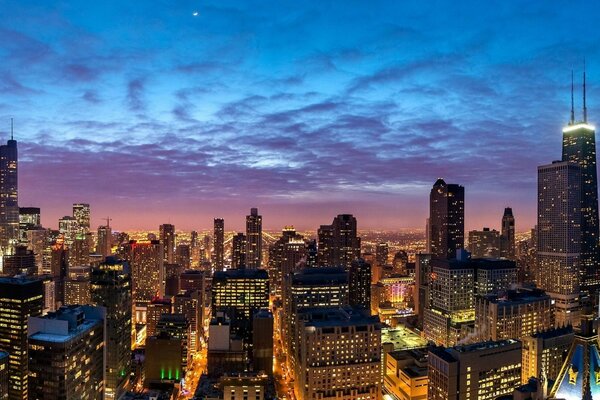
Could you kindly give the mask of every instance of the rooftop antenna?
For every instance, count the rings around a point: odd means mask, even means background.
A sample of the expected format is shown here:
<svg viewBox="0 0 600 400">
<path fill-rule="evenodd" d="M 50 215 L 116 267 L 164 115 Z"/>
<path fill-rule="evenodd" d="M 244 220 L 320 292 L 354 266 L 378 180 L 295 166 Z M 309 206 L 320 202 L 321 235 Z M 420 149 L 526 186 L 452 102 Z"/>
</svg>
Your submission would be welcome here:
<svg viewBox="0 0 600 400">
<path fill-rule="evenodd" d="M 105 219 L 107 223 L 107 225 L 105 226 L 110 227 L 110 221 L 111 221 L 113 220 L 109 217 L 105 218 Z"/>
<path fill-rule="evenodd" d="M 587 115 L 586 96 L 586 70 L 585 59 L 584 57 L 584 61 L 583 80 L 583 115 L 584 123 L 587 123 Z"/>
<path fill-rule="evenodd" d="M 15 119 L 11 118 L 11 140 L 14 140 L 14 120 Z"/>
<path fill-rule="evenodd" d="M 574 123 L 575 116 L 574 115 L 574 80 L 573 69 L 571 72 L 571 108 L 570 121 L 570 125 L 573 125 Z"/>
</svg>

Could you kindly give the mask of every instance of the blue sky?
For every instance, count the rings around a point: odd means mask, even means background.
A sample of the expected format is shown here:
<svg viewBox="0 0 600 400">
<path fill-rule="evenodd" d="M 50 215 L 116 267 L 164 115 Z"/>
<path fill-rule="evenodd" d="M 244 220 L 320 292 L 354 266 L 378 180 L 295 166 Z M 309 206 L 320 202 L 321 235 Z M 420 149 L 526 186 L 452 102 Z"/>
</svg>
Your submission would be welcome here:
<svg viewBox="0 0 600 400">
<path fill-rule="evenodd" d="M 181 229 L 210 227 L 214 216 L 225 216 L 228 229 L 240 229 L 250 206 L 259 206 L 268 228 L 276 229 L 288 223 L 305 229 L 329 222 L 336 213 L 355 213 L 362 228 L 424 227 L 429 189 L 438 177 L 466 186 L 467 228 L 498 227 L 504 206 L 513 206 L 519 231 L 535 224 L 536 166 L 560 157 L 561 128 L 569 117 L 570 72 L 574 69 L 578 86 L 584 57 L 587 61 L 589 112 L 592 123 L 600 113 L 599 30 L 594 26 L 600 15 L 598 2 L 588 2 L 314 1 L 168 1 L 41 2 L 0 0 L 4 16 L 0 23 L 0 130 L 6 138 L 11 116 L 20 145 L 20 204 L 41 206 L 44 225 L 55 226 L 57 218 L 70 212 L 71 202 L 90 201 L 95 222 L 110 214 L 117 229 L 151 228 L 169 220 Z M 581 103 L 577 86 L 576 107 Z"/>
</svg>

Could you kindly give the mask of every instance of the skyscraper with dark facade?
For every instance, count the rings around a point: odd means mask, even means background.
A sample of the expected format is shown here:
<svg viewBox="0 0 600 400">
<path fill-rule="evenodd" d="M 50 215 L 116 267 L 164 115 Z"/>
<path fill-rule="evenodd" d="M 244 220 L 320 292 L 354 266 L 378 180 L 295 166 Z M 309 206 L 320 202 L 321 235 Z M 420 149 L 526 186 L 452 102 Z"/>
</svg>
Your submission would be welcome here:
<svg viewBox="0 0 600 400">
<path fill-rule="evenodd" d="M 232 269 L 245 268 L 246 264 L 246 235 L 240 232 L 233 236 L 232 242 L 232 246 L 231 259 Z"/>
<path fill-rule="evenodd" d="M 105 377 L 105 399 L 117 399 L 124 391 L 127 384 L 131 366 L 132 299 L 130 270 L 128 263 L 109 256 L 105 262 L 92 269 L 91 278 L 91 298 L 93 303 L 106 309 L 105 335 L 106 339 L 105 346 L 106 350 Z"/>
<path fill-rule="evenodd" d="M 246 218 L 246 268 L 255 269 L 261 268 L 262 262 L 262 216 L 258 214 L 258 208 L 252 208 L 250 214 Z"/>
<path fill-rule="evenodd" d="M 562 155 L 562 161 L 567 161 L 575 163 L 581 168 L 580 204 L 581 212 L 581 228 L 580 271 L 582 291 L 594 294 L 600 287 L 600 271 L 598 267 L 599 235 L 597 165 L 595 139 L 595 127 L 588 124 L 585 91 L 585 71 L 584 74 L 583 113 L 583 121 L 575 122 L 573 106 L 571 112 L 571 118 L 569 124 L 563 128 Z"/>
<path fill-rule="evenodd" d="M 333 255 L 333 225 L 321 225 L 318 230 L 317 233 L 318 240 L 317 245 L 318 246 L 317 261 L 318 266 L 322 267 L 325 266 L 334 266 Z"/>
<path fill-rule="evenodd" d="M 371 291 L 371 265 L 363 259 L 357 259 L 351 262 L 349 270 L 349 301 L 351 306 L 360 307 L 370 313 Z"/>
<path fill-rule="evenodd" d="M 159 230 L 160 241 L 163 245 L 164 257 L 164 262 L 169 263 L 175 263 L 175 229 L 174 225 L 170 224 L 161 224 Z"/>
<path fill-rule="evenodd" d="M 332 225 L 333 227 L 333 266 L 344 266 L 349 269 L 351 263 L 356 259 L 360 257 L 360 248 L 361 244 L 357 229 L 357 220 L 352 214 L 340 214 L 334 218 Z"/>
<path fill-rule="evenodd" d="M 18 158 L 17 141 L 13 139 L 12 131 L 11 136 L 6 145 L 0 145 L 0 250 L 4 254 L 10 254 L 13 250 L 19 239 L 19 218 L 18 195 Z"/>
<path fill-rule="evenodd" d="M 220 218 L 215 218 L 214 221 L 213 245 L 214 253 L 214 271 L 222 271 L 224 268 L 224 219 Z"/>
<path fill-rule="evenodd" d="M 447 184 L 444 180 L 440 178 L 435 183 L 430 193 L 430 211 L 429 226 L 431 253 L 433 258 L 443 258 L 450 259 L 456 257 L 456 250 L 464 248 L 464 187 L 457 184 Z"/>
<path fill-rule="evenodd" d="M 512 208 L 508 207 L 504 209 L 501 226 L 500 247 L 502 257 L 504 257 L 513 260 L 515 259 L 515 219 L 513 215 Z"/>
</svg>

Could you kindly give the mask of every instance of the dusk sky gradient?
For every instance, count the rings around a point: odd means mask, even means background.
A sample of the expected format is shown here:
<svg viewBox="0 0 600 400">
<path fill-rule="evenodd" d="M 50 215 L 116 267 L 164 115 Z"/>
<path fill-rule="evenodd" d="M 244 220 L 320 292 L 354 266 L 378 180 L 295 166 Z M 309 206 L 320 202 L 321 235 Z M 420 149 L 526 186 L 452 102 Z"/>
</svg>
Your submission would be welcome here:
<svg viewBox="0 0 600 400">
<path fill-rule="evenodd" d="M 558 2 L 404 1 L 55 1 L 0 1 L 0 137 L 6 141 L 12 116 L 20 154 L 20 206 L 41 206 L 44 226 L 56 227 L 58 217 L 70 214 L 72 202 L 90 202 L 94 227 L 109 214 L 116 229 L 152 228 L 169 221 L 184 230 L 212 227 L 212 217 L 225 217 L 226 230 L 241 229 L 250 207 L 258 207 L 267 229 L 279 229 L 287 223 L 308 230 L 329 222 L 338 213 L 356 214 L 360 228 L 424 228 L 430 188 L 438 177 L 466 186 L 466 228 L 498 227 L 504 206 L 513 206 L 519 232 L 533 227 L 536 216 L 536 166 L 561 158 L 561 129 L 569 117 L 570 72 L 575 68 L 577 117 L 581 115 L 580 83 L 584 56 L 587 62 L 589 119 L 600 122 L 600 3 L 591 1 Z"/>
</svg>

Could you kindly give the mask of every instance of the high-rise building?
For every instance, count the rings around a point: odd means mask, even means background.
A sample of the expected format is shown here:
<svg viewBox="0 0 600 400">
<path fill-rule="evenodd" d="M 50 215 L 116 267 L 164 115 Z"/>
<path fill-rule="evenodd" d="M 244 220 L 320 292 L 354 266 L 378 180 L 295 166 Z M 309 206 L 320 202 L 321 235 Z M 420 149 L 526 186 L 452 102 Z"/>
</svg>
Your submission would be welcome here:
<svg viewBox="0 0 600 400">
<path fill-rule="evenodd" d="M 132 299 L 131 278 L 129 265 L 125 262 L 109 256 L 103 263 L 92 269 L 91 280 L 91 298 L 94 305 L 104 307 L 106 311 L 105 334 L 105 399 L 118 399 L 124 391 L 128 382 L 131 366 L 132 324 Z"/>
<path fill-rule="evenodd" d="M 526 383 L 531 377 L 538 378 L 544 374 L 549 381 L 556 381 L 561 368 L 574 338 L 573 328 L 570 325 L 565 327 L 554 328 L 528 336 L 522 338 L 522 383 Z"/>
<path fill-rule="evenodd" d="M 25 246 L 21 245 L 16 245 L 13 253 L 2 257 L 3 261 L 3 268 L 2 272 L 4 275 L 11 276 L 22 274 L 31 275 L 37 274 L 37 267 L 34 253 Z"/>
<path fill-rule="evenodd" d="M 59 230 L 60 234 L 64 237 L 64 241 L 67 246 L 70 247 L 76 238 L 79 233 L 79 225 L 77 221 L 74 217 L 70 216 L 65 216 L 59 219 Z"/>
<path fill-rule="evenodd" d="M 148 338 L 146 343 L 145 368 L 145 375 L 144 384 L 147 388 L 153 383 L 166 383 L 164 382 L 177 383 L 183 378 L 182 357 L 183 346 L 180 338 L 173 337 L 165 332 Z"/>
<path fill-rule="evenodd" d="M 132 276 L 132 291 L 133 301 L 136 309 L 135 318 L 136 323 L 145 323 L 145 313 L 147 305 L 155 296 L 164 297 L 164 266 L 162 242 L 154 240 L 150 241 L 137 241 L 133 240 L 129 242 L 129 258 L 131 266 Z"/>
<path fill-rule="evenodd" d="M 318 249 L 317 262 L 318 266 L 335 266 L 334 262 L 333 249 L 333 225 L 321 225 L 318 230 L 317 234 L 318 238 Z"/>
<path fill-rule="evenodd" d="M 376 251 L 376 257 L 377 265 L 382 266 L 386 265 L 388 261 L 389 247 L 388 243 L 384 242 L 382 242 L 377 244 Z"/>
<path fill-rule="evenodd" d="M 160 241 L 163 247 L 164 256 L 163 257 L 165 263 L 175 263 L 175 245 L 176 247 L 175 238 L 175 229 L 174 225 L 170 224 L 161 224 L 159 230 Z"/>
<path fill-rule="evenodd" d="M 283 248 L 279 274 L 274 275 L 277 279 L 276 283 L 275 291 L 277 295 L 281 294 L 283 282 L 283 279 L 301 269 L 304 268 L 306 259 L 306 243 L 302 237 L 290 238 L 289 241 L 283 245 Z"/>
<path fill-rule="evenodd" d="M 21 244 L 28 244 L 27 235 L 27 231 L 33 230 L 37 230 L 41 228 L 41 217 L 40 208 L 34 207 L 19 207 L 19 240 Z"/>
<path fill-rule="evenodd" d="M 181 356 L 181 369 L 184 375 L 191 360 L 189 355 L 191 355 L 189 350 L 190 346 L 189 342 L 190 338 L 190 325 L 185 315 L 181 314 L 162 314 L 157 325 L 157 330 L 159 334 L 163 333 L 167 333 L 169 337 L 179 339 L 182 347 Z"/>
<path fill-rule="evenodd" d="M 176 314 L 181 314 L 185 316 L 189 324 L 189 347 L 188 349 L 191 355 L 195 354 L 200 348 L 200 340 L 203 330 L 204 306 L 203 308 L 204 300 L 203 292 L 199 290 L 188 290 L 173 297 L 173 312 Z"/>
<path fill-rule="evenodd" d="M 551 164 L 538 167 L 537 272 L 536 283 L 543 289 L 555 300 L 557 327 L 569 324 L 577 325 L 579 321 L 580 268 L 581 234 L 581 168 L 576 164 L 569 162 L 555 162 Z"/>
<path fill-rule="evenodd" d="M 4 254 L 10 254 L 17 243 L 19 239 L 19 218 L 18 195 L 18 157 L 17 142 L 13 137 L 11 130 L 11 136 L 6 145 L 0 145 L 0 251 Z"/>
<path fill-rule="evenodd" d="M 501 225 L 501 240 L 500 244 L 501 250 L 501 256 L 508 259 L 513 260 L 515 259 L 515 219 L 513 215 L 512 208 L 508 207 L 504 209 Z"/>
<path fill-rule="evenodd" d="M 162 298 L 156 297 L 149 303 L 147 307 L 146 320 L 146 336 L 148 337 L 153 336 L 157 334 L 157 329 L 158 323 L 163 314 L 172 314 L 172 303 L 170 298 Z"/>
<path fill-rule="evenodd" d="M 452 348 L 437 348 L 429 350 L 428 359 L 428 374 L 429 382 L 427 398 L 433 400 L 439 400 L 496 399 L 504 395 L 512 394 L 514 389 L 521 384 L 521 342 L 513 340 L 505 340 L 496 342 L 485 342 L 464 346 L 459 346 Z"/>
<path fill-rule="evenodd" d="M 361 246 L 361 242 L 358 236 L 357 225 L 357 220 L 352 214 L 340 214 L 334 218 L 332 225 L 333 227 L 333 264 L 330 266 L 343 266 L 350 269 L 351 262 L 360 257 Z"/>
<path fill-rule="evenodd" d="M 233 236 L 232 243 L 231 261 L 232 269 L 246 268 L 246 243 L 247 239 L 245 233 L 238 233 Z"/>
<path fill-rule="evenodd" d="M 349 307 L 343 308 L 332 307 L 328 308 L 305 309 L 299 312 L 298 317 L 299 343 L 296 356 L 294 391 L 299 400 L 334 398 L 340 400 L 376 400 L 381 398 L 381 325 L 378 317 L 366 315 L 359 309 Z"/>
<path fill-rule="evenodd" d="M 184 269 L 178 264 L 169 264 L 164 264 L 165 276 L 165 296 L 173 296 L 179 293 L 179 282 L 180 276 Z"/>
<path fill-rule="evenodd" d="M 86 305 L 91 304 L 91 287 L 90 278 L 91 270 L 90 266 L 78 266 L 76 267 L 69 267 L 68 272 L 68 277 L 64 283 L 64 305 Z"/>
<path fill-rule="evenodd" d="M 74 203 L 72 209 L 73 207 L 73 217 L 77 222 L 78 227 L 81 233 L 85 234 L 90 231 L 90 218 L 91 214 L 90 209 L 90 205 L 85 203 Z"/>
<path fill-rule="evenodd" d="M 43 297 L 44 289 L 42 280 L 35 278 L 22 278 L 0 278 L 0 351 L 9 352 L 9 361 L 8 365 L 9 379 L 8 400 L 25 400 L 29 399 L 28 390 L 29 365 L 27 332 L 28 328 L 28 318 L 41 315 L 43 307 Z"/>
<path fill-rule="evenodd" d="M 290 251 L 299 247 L 302 245 L 302 250 L 304 250 L 304 244 L 303 237 L 296 233 L 294 226 L 286 226 L 282 231 L 281 237 L 269 247 L 269 276 L 271 277 L 271 281 L 276 293 L 281 293 L 281 288 L 283 277 L 287 273 L 291 271 L 284 272 L 283 269 L 284 260 L 286 257 L 286 247 Z M 294 270 L 293 265 L 295 260 L 287 260 L 286 268 L 289 270 L 290 265 Z M 292 241 L 296 243 L 296 246 L 286 246 Z M 289 258 L 295 258 L 293 253 L 288 255 Z"/>
<path fill-rule="evenodd" d="M 253 343 L 252 350 L 253 370 L 257 372 L 262 371 L 266 374 L 271 376 L 273 373 L 273 356 L 274 350 L 273 346 L 274 340 L 273 336 L 274 334 L 274 322 L 272 313 L 268 310 L 260 310 L 253 315 Z"/>
<path fill-rule="evenodd" d="M 176 257 L 176 263 L 180 265 L 183 270 L 191 269 L 191 252 L 189 244 L 178 244 L 176 248 L 175 259 Z"/>
<path fill-rule="evenodd" d="M 385 392 L 390 393 L 398 399 L 409 399 L 407 400 L 427 399 L 428 375 L 428 352 L 427 348 L 421 348 L 417 349 L 402 350 L 385 353 L 384 374 L 384 384 Z"/>
<path fill-rule="evenodd" d="M 580 167 L 581 181 L 579 187 L 580 215 L 580 231 L 581 237 L 579 266 L 581 278 L 580 282 L 582 290 L 589 293 L 593 296 L 600 287 L 600 271 L 598 267 L 599 235 L 598 192 L 595 137 L 595 128 L 588 123 L 587 114 L 585 84 L 585 72 L 584 70 L 583 87 L 583 120 L 577 123 L 574 118 L 573 101 L 571 109 L 571 117 L 568 125 L 563 128 L 562 155 L 562 161 L 575 163 Z"/>
<path fill-rule="evenodd" d="M 480 231 L 474 230 L 468 232 L 468 248 L 473 258 L 499 258 L 501 254 L 501 237 L 499 232 L 495 230 L 491 230 L 485 227 Z"/>
<path fill-rule="evenodd" d="M 262 264 L 262 216 L 258 214 L 258 208 L 252 208 L 250 214 L 246 218 L 246 268 L 255 269 L 261 268 Z"/>
<path fill-rule="evenodd" d="M 75 305 L 62 308 L 43 317 L 30 317 L 29 322 L 29 356 L 30 364 L 29 393 L 30 399 L 63 399 L 102 400 L 104 393 L 104 328 L 105 308 Z"/>
<path fill-rule="evenodd" d="M 214 251 L 213 255 L 214 269 L 216 271 L 222 271 L 224 268 L 224 219 L 222 218 L 214 218 L 213 241 L 213 247 Z"/>
<path fill-rule="evenodd" d="M 433 258 L 445 258 L 449 259 L 454 258 L 458 249 L 464 248 L 464 187 L 457 184 L 447 184 L 444 180 L 440 178 L 434 184 L 430 194 L 430 212 L 429 223 L 431 254 Z"/>
<path fill-rule="evenodd" d="M 415 307 L 415 311 L 418 317 L 418 325 L 421 329 L 423 326 L 423 319 L 425 310 L 431 308 L 432 304 L 431 302 L 430 289 L 431 265 L 430 266 L 431 256 L 432 255 L 424 253 L 418 253 L 415 257 L 416 272 L 415 275 L 415 283 L 416 293 L 414 297 Z"/>
<path fill-rule="evenodd" d="M 355 259 L 351 264 L 349 270 L 349 299 L 350 305 L 361 308 L 370 312 L 371 292 L 371 265 L 363 259 Z"/>
<path fill-rule="evenodd" d="M 98 227 L 97 234 L 97 238 L 96 253 L 101 255 L 104 257 L 109 257 L 112 253 L 112 231 L 110 225 L 103 225 Z"/>
<path fill-rule="evenodd" d="M 204 294 L 205 286 L 205 274 L 203 271 L 195 270 L 187 270 L 180 274 L 179 283 L 179 288 L 180 292 L 185 292 L 191 290 L 197 290 Z"/>
</svg>

